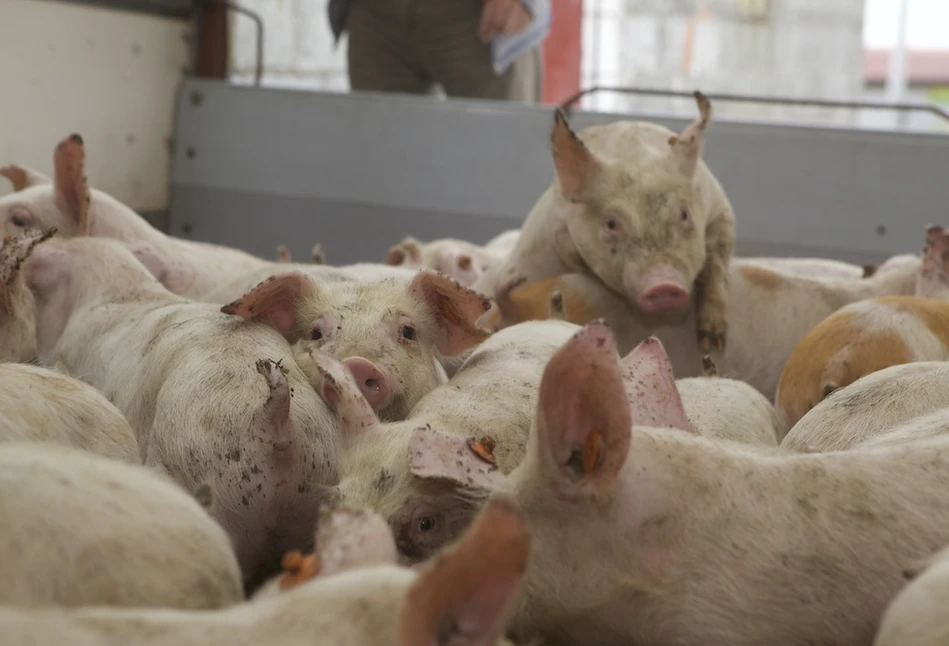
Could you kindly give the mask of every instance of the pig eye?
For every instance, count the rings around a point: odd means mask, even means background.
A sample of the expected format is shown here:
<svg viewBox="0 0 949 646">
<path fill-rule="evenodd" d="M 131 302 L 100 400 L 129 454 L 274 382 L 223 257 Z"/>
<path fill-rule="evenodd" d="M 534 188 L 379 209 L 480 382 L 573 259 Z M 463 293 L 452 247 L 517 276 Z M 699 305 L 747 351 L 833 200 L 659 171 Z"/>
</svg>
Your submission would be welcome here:
<svg viewBox="0 0 949 646">
<path fill-rule="evenodd" d="M 12 215 L 11 221 L 14 226 L 22 228 L 26 227 L 27 223 L 26 219 L 19 215 Z"/>
<path fill-rule="evenodd" d="M 686 223 L 690 221 L 690 216 L 687 210 L 683 209 L 680 214 L 680 220 L 682 223 Z"/>
<path fill-rule="evenodd" d="M 438 520 L 436 516 L 423 516 L 417 520 L 417 529 L 419 533 L 428 533 L 436 530 L 438 526 Z"/>
<path fill-rule="evenodd" d="M 410 341 L 416 339 L 416 332 L 414 327 L 407 325 L 403 325 L 401 328 L 400 333 L 403 338 Z"/>
<path fill-rule="evenodd" d="M 606 225 L 607 229 L 611 231 L 616 231 L 618 228 L 618 223 L 616 219 L 612 218 L 607 220 Z"/>
<path fill-rule="evenodd" d="M 323 339 L 323 335 L 322 331 L 318 328 L 313 328 L 312 332 L 311 333 L 311 339 L 314 340 L 321 340 Z"/>
</svg>

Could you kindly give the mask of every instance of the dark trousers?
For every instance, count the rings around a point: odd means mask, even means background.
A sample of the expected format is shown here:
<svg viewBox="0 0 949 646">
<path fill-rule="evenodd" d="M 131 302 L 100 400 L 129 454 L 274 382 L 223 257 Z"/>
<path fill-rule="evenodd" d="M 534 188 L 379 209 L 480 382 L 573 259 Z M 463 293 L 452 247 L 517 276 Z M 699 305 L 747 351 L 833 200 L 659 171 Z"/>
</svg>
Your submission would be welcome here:
<svg viewBox="0 0 949 646">
<path fill-rule="evenodd" d="M 440 87 L 448 97 L 478 98 L 536 103 L 542 98 L 542 54 L 540 46 L 524 54 L 501 75 L 496 74 L 492 65 L 490 45 L 480 42 L 477 32 L 483 0 L 352 0 L 348 21 L 348 63 L 351 88 L 356 90 L 428 94 Z"/>
</svg>

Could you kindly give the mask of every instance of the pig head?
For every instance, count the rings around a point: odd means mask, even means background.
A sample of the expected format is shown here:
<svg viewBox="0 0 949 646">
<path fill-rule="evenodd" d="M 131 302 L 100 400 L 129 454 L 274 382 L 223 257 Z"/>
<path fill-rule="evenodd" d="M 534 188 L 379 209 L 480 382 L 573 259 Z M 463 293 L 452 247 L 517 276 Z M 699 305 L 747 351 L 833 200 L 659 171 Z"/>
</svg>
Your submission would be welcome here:
<svg viewBox="0 0 949 646">
<path fill-rule="evenodd" d="M 19 234 L 4 237 L 0 251 L 0 362 L 29 362 L 35 359 L 36 352 L 34 303 L 32 295 L 25 285 L 21 271 L 21 266 L 30 255 L 34 247 L 53 235 L 53 229 L 43 231 L 33 229 Z"/>
</svg>

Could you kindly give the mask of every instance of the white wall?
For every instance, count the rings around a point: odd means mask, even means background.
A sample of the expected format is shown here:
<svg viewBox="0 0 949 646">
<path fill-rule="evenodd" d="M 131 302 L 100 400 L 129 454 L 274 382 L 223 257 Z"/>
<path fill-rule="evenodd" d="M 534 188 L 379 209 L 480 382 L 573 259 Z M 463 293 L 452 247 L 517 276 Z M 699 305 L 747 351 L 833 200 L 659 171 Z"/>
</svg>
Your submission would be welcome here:
<svg viewBox="0 0 949 646">
<path fill-rule="evenodd" d="M 170 147 L 176 91 L 189 55 L 188 26 L 183 22 L 139 14 L 40 0 L 0 0 L 0 40 L 4 59 L 0 138 L 0 164 L 15 162 L 51 174 L 53 149 L 58 141 L 74 131 L 82 135 L 86 144 L 88 176 L 92 185 L 108 192 L 139 211 L 167 209 L 170 162 Z M 11 189 L 5 181 L 0 181 L 0 193 Z"/>
</svg>

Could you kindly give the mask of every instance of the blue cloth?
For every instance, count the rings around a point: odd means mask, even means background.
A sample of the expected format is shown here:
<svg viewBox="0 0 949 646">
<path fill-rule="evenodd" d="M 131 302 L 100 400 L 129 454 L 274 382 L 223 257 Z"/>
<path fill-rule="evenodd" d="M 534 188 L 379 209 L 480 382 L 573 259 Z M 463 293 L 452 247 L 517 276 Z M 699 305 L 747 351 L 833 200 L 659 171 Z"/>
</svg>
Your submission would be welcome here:
<svg viewBox="0 0 949 646">
<path fill-rule="evenodd" d="M 532 22 L 524 32 L 512 36 L 502 35 L 496 36 L 491 43 L 493 66 L 497 74 L 503 74 L 513 62 L 528 51 L 540 45 L 549 34 L 551 22 L 551 0 L 520 0 L 532 15 Z M 329 0 L 327 8 L 330 25 L 337 45 L 346 27 L 349 7 L 352 0 Z"/>
</svg>

